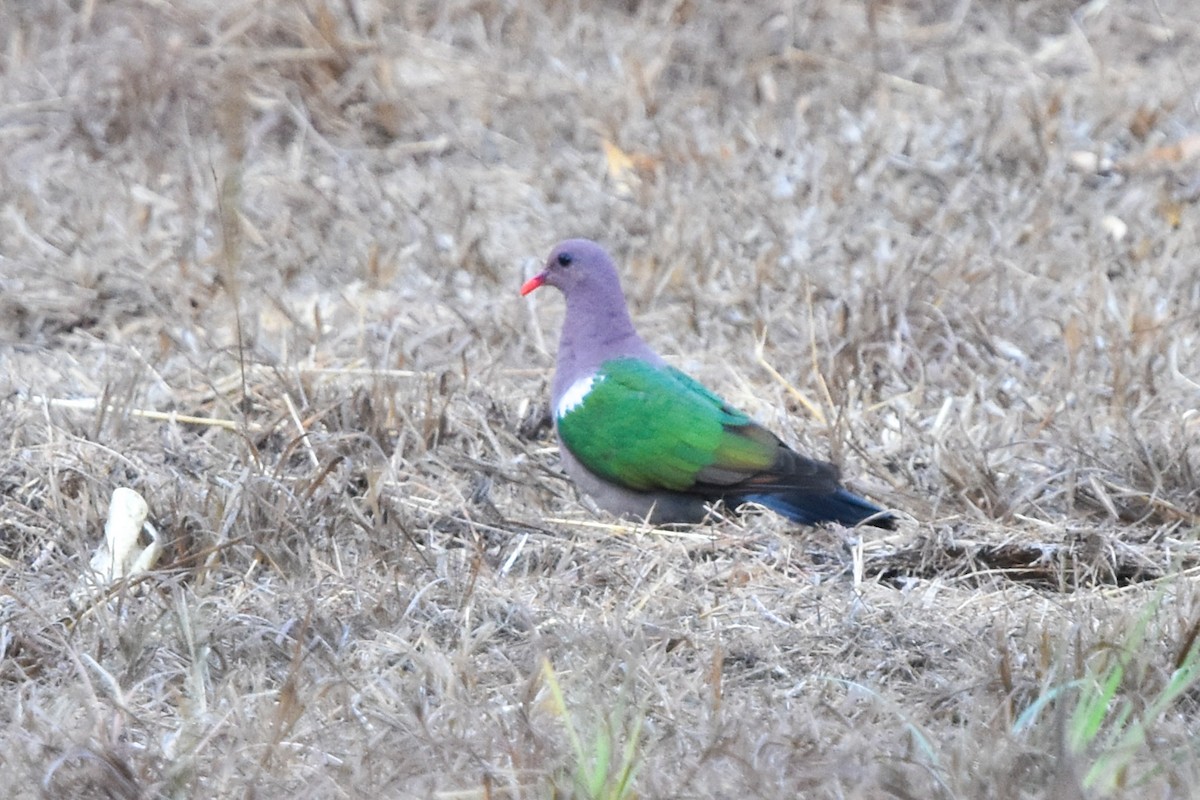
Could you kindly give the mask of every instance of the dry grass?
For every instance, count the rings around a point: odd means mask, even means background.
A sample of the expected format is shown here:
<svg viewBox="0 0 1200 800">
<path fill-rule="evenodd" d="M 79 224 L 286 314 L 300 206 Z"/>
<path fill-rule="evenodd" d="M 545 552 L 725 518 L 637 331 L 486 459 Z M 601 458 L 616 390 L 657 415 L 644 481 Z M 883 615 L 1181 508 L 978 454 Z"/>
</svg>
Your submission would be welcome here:
<svg viewBox="0 0 1200 800">
<path fill-rule="evenodd" d="M 1200 282 L 1197 278 L 1200 15 L 1189 0 L 742 3 L 454 0 L 444 3 L 44 3 L 0 3 L 0 680 L 4 697 L 0 747 L 9 797 L 140 797 L 1192 797 L 1200 776 L 1195 641 L 1200 609 Z M 678 531 L 622 526 L 590 514 L 558 472 L 544 407 L 561 302 L 519 300 L 515 289 L 557 238 L 597 237 L 620 257 L 636 319 L 659 349 L 799 445 L 841 462 L 852 484 L 907 515 L 897 535 L 792 528 L 777 517 L 751 515 Z M 118 485 L 140 490 L 169 543 L 157 569 L 82 609 L 70 602 Z"/>
</svg>

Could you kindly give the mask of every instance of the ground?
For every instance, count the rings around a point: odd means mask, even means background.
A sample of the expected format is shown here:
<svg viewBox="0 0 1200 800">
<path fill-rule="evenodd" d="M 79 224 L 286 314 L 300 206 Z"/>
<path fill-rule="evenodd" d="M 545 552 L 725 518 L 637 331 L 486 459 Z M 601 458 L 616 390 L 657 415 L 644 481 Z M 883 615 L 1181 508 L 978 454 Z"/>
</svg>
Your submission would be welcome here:
<svg viewBox="0 0 1200 800">
<path fill-rule="evenodd" d="M 1200 11 L 1191 0 L 768 2 L 505 2 L 61 2 L 0 3 L 0 255 L 0 755 L 10 797 L 634 797 L 991 798 L 1194 797 L 1200 774 L 1198 669 L 1200 534 Z M 557 239 L 597 238 L 616 255 L 638 328 L 665 355 L 801 449 L 839 464 L 849 486 L 900 514 L 897 532 L 800 527 L 753 509 L 680 530 L 625 523 L 593 510 L 561 474 L 545 408 L 563 302 L 551 291 L 516 294 Z M 153 569 L 109 584 L 88 577 L 114 489 L 140 492 L 164 549 Z"/>
</svg>

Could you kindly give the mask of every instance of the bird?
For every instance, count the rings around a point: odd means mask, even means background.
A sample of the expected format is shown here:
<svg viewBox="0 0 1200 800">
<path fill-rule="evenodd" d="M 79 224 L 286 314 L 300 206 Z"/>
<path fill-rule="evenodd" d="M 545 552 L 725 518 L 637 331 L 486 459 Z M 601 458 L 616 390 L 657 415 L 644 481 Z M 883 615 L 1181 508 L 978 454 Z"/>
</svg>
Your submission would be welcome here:
<svg viewBox="0 0 1200 800">
<path fill-rule="evenodd" d="M 702 522 L 717 500 L 731 510 L 750 502 L 763 506 L 796 523 L 813 525 L 834 521 L 848 527 L 864 523 L 891 531 L 897 525 L 895 515 L 842 487 L 838 467 L 803 455 L 693 378 L 671 366 L 635 331 L 614 262 L 600 244 L 586 239 L 572 239 L 555 244 L 541 270 L 522 285 L 519 293 L 525 297 L 541 286 L 553 286 L 565 296 L 566 308 L 551 387 L 551 411 L 563 468 L 578 488 L 601 508 L 619 517 L 642 519 L 656 525 Z"/>
</svg>

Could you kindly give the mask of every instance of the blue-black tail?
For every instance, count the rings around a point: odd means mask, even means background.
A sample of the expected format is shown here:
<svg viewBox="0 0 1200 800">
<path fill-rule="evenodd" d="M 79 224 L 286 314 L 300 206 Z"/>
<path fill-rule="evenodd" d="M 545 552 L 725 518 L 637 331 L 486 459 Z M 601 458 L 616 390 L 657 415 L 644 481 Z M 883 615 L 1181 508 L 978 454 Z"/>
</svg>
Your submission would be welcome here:
<svg viewBox="0 0 1200 800">
<path fill-rule="evenodd" d="M 787 492 L 753 493 L 742 495 L 738 498 L 738 502 L 755 502 L 802 524 L 815 525 L 823 522 L 834 521 L 850 527 L 863 523 L 888 530 L 895 530 L 896 518 L 891 513 L 844 489 L 839 488 L 829 494 L 813 494 L 796 491 Z"/>
</svg>

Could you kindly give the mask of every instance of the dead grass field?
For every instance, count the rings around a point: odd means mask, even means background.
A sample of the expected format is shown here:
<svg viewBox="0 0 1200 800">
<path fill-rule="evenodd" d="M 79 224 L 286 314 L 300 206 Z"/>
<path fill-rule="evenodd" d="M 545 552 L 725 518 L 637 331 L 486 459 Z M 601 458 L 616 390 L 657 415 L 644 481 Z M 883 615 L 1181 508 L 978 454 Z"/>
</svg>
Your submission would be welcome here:
<svg viewBox="0 0 1200 800">
<path fill-rule="evenodd" d="M 269 2 L 0 2 L 0 759 L 9 798 L 346 797 L 1183 798 L 1200 796 L 1200 658 L 1194 651 L 1200 611 L 1200 10 L 1192 0 L 773 2 Z M 799 528 L 753 513 L 679 531 L 623 525 L 589 511 L 559 472 L 545 407 L 562 302 L 549 292 L 524 302 L 516 290 L 553 243 L 570 235 L 597 238 L 618 256 L 636 321 L 653 345 L 798 446 L 841 463 L 850 485 L 903 513 L 898 533 Z M 156 569 L 90 602 L 72 603 L 117 486 L 137 488 L 167 543 Z"/>
</svg>

